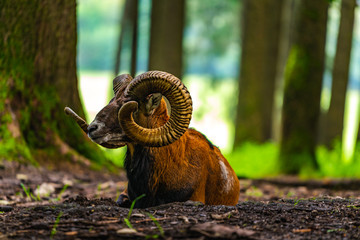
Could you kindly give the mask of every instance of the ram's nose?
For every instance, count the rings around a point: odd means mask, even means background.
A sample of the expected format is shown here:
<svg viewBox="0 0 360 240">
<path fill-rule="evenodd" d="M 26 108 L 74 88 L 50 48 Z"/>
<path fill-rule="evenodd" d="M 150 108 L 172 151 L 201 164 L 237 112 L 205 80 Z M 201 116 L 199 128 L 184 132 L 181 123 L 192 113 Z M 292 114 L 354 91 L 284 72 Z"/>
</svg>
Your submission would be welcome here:
<svg viewBox="0 0 360 240">
<path fill-rule="evenodd" d="M 92 138 L 94 137 L 94 134 L 99 127 L 100 126 L 96 123 L 92 123 L 88 126 L 87 130 L 88 128 L 88 136 Z"/>
</svg>

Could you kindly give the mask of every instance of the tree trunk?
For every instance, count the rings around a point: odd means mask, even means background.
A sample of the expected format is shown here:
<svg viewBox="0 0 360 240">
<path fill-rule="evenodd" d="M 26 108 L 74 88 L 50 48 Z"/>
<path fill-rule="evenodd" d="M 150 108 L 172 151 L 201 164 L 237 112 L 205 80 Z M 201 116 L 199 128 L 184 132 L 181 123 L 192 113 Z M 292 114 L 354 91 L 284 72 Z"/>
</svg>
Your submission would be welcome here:
<svg viewBox="0 0 360 240">
<path fill-rule="evenodd" d="M 275 87 L 274 98 L 272 122 L 272 139 L 276 142 L 280 142 L 281 136 L 281 119 L 282 109 L 283 95 L 284 79 L 284 75 L 286 64 L 288 57 L 292 39 L 291 30 L 294 24 L 294 12 L 295 0 L 287 0 L 283 2 L 282 10 L 281 23 L 279 38 L 279 50 L 276 68 Z"/>
<path fill-rule="evenodd" d="M 70 106 L 78 113 L 84 117 L 82 105 L 78 93 L 78 85 L 76 73 L 76 44 L 77 40 L 76 29 L 76 0 L 54 1 L 50 0 L 24 1 L 15 3 L 10 0 L 0 2 L 1 13 L 0 18 L 2 25 L 0 29 L 0 46 L 1 50 L 0 57 L 1 68 L 0 77 L 0 159 L 10 159 L 23 161 L 48 160 L 58 160 L 70 158 L 74 160 L 80 160 L 84 163 L 89 163 L 83 156 L 99 161 L 104 157 L 97 146 L 91 143 L 86 136 L 74 122 L 64 114 L 63 110 L 66 105 Z"/>
<path fill-rule="evenodd" d="M 152 0 L 150 40 L 149 66 L 149 70 L 159 70 L 168 72 L 180 78 L 182 75 L 182 46 L 184 22 L 184 16 L 185 0 Z"/>
<path fill-rule="evenodd" d="M 328 0 L 301 0 L 299 4 L 297 11 L 296 23 L 293 42 L 290 53 L 285 72 L 284 97 L 283 105 L 282 136 L 280 150 L 280 157 L 281 169 L 284 173 L 293 174 L 299 173 L 303 169 L 310 170 L 318 167 L 315 156 L 315 150 L 318 128 L 318 121 L 320 110 L 320 98 L 324 67 L 325 45 L 327 17 L 328 4 Z"/>
<path fill-rule="evenodd" d="M 345 107 L 345 101 L 349 75 L 349 70 L 351 53 L 353 32 L 355 8 L 356 4 L 356 0 L 342 0 L 341 10 L 341 14 L 337 45 L 332 74 L 332 86 L 330 106 L 325 118 L 324 123 L 321 127 L 321 133 L 324 139 L 322 143 L 331 148 L 335 140 L 341 140 L 343 129 L 343 123 Z"/>
<path fill-rule="evenodd" d="M 125 6 L 123 10 L 123 14 L 119 25 L 121 29 L 120 28 L 120 32 L 119 39 L 117 49 L 115 61 L 115 75 L 118 75 L 121 69 L 121 53 L 124 47 L 131 48 L 131 54 L 130 67 L 129 71 L 130 75 L 135 76 L 136 72 L 137 49 L 138 33 L 138 0 L 126 0 Z M 124 46 L 124 39 L 130 39 L 128 44 L 131 46 Z"/>
<path fill-rule="evenodd" d="M 276 66 L 278 54 L 280 26 L 281 18 L 282 0 L 245 0 L 243 7 L 244 12 L 242 49 L 241 64 L 241 69 L 239 83 L 239 91 L 234 148 L 240 145 L 245 141 L 253 141 L 261 143 L 270 140 L 271 136 L 272 122 L 272 112 L 274 101 L 274 97 L 276 70 Z"/>
</svg>

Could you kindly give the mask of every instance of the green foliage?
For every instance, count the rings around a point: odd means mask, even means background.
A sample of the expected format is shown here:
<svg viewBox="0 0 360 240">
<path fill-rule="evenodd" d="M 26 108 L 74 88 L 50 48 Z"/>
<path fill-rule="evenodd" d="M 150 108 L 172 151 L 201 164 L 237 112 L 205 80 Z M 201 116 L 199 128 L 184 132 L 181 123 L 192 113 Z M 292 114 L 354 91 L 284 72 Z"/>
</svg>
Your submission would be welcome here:
<svg viewBox="0 0 360 240">
<path fill-rule="evenodd" d="M 353 161 L 346 163 L 342 161 L 343 157 L 342 149 L 340 141 L 335 142 L 332 151 L 323 146 L 317 148 L 317 157 L 320 169 L 321 176 L 336 177 L 360 177 L 360 144 L 356 145 L 354 157 Z"/>
<path fill-rule="evenodd" d="M 194 0 L 186 2 L 186 23 L 184 31 L 184 45 L 186 72 L 207 73 L 211 73 L 217 78 L 225 76 L 235 77 L 238 71 L 238 63 L 240 48 L 239 42 L 240 34 L 240 26 L 240 19 L 241 1 L 233 0 L 223 1 L 213 0 L 209 1 Z M 86 0 L 80 0 L 77 7 L 78 25 L 78 64 L 80 70 L 112 70 L 118 41 L 118 37 L 121 30 L 119 25 L 125 1 L 111 0 L 106 1 Z M 143 34 L 139 35 L 138 50 L 143 53 L 138 56 L 138 64 L 145 67 L 147 64 L 146 53 L 148 50 L 148 38 L 147 33 L 149 25 L 146 11 L 142 11 L 139 17 L 139 31 Z M 148 9 L 151 1 L 140 1 L 139 9 Z M 124 53 L 123 64 L 127 64 L 127 57 Z"/>
<path fill-rule="evenodd" d="M 7 124 L 2 124 L 0 120 L 0 152 L 0 156 L 7 159 L 8 160 L 16 160 L 21 162 L 24 161 L 24 162 L 28 161 L 34 165 L 37 165 L 37 163 L 33 158 L 29 149 L 25 143 L 20 139 L 15 139 L 12 135 L 10 131 L 6 128 Z"/>
<path fill-rule="evenodd" d="M 302 198 L 298 199 L 296 198 L 294 202 L 294 208 L 297 204 L 298 206 L 298 204 L 301 200 L 305 200 Z"/>
<path fill-rule="evenodd" d="M 250 143 L 244 143 L 242 146 L 230 154 L 226 155 L 226 157 L 233 168 L 237 175 L 242 177 L 257 178 L 273 176 L 277 175 L 279 172 L 279 163 L 278 159 L 279 151 L 279 146 L 273 143 L 258 144 Z M 319 166 L 319 170 L 315 171 L 309 169 L 304 166 L 300 174 L 301 177 L 353 177 L 360 178 L 360 144 L 357 144 L 353 161 L 347 164 L 342 161 L 342 150 L 340 141 L 335 142 L 332 151 L 323 146 L 317 147 L 316 154 L 317 162 Z M 248 193 L 248 194 L 252 195 L 255 190 Z M 304 156 L 299 156 L 300 161 Z"/>
<path fill-rule="evenodd" d="M 235 77 L 238 71 L 240 50 L 240 19 L 241 1 L 233 0 L 222 1 L 214 0 L 203 1 L 201 0 L 192 0 L 186 2 L 186 27 L 184 37 L 184 49 L 186 60 L 186 72 L 200 74 L 210 74 L 215 78 L 212 80 L 220 80 L 224 77 Z"/>
<path fill-rule="evenodd" d="M 273 143 L 266 143 L 262 145 L 248 142 L 243 144 L 243 145 L 230 154 L 225 156 L 233 168 L 237 175 L 242 177 L 257 178 L 268 176 L 275 176 L 278 172 L 278 161 L 277 161 L 279 150 L 277 145 Z"/>
<path fill-rule="evenodd" d="M 78 57 L 79 67 L 81 70 L 86 69 L 109 70 L 113 69 L 113 61 L 115 57 L 116 47 L 120 28 L 118 27 L 122 6 L 125 1 L 111 0 L 104 1 L 88 0 L 80 0 L 77 7 L 78 25 L 78 33 L 79 37 L 78 46 L 79 52 Z"/>
<path fill-rule="evenodd" d="M 351 208 L 355 210 L 359 210 L 360 208 L 359 206 L 355 205 L 347 205 L 347 208 Z"/>
<path fill-rule="evenodd" d="M 31 153 L 28 147 L 25 143 L 21 136 L 15 136 L 19 134 L 16 134 L 10 131 L 12 128 L 14 132 L 16 127 L 11 115 L 6 106 L 6 103 L 9 102 L 10 92 L 8 84 L 7 86 L 7 81 L 1 80 L 0 83 L 0 156 L 10 160 L 26 161 L 27 160 L 36 165 L 36 161 L 32 158 Z M 5 80 L 9 77 L 7 74 L 2 76 Z"/>
</svg>

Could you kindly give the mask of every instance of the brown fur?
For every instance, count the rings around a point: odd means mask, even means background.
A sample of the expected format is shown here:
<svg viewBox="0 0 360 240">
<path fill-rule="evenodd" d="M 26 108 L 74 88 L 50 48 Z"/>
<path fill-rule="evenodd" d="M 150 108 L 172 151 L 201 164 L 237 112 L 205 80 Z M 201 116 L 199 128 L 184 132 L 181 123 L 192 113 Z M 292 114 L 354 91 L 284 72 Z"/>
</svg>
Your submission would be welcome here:
<svg viewBox="0 0 360 240">
<path fill-rule="evenodd" d="M 113 148 L 128 145 L 128 155 L 126 159 L 129 182 L 128 189 L 123 192 L 119 198 L 118 203 L 124 205 L 125 200 L 131 200 L 145 192 L 149 195 L 137 207 L 144 207 L 174 201 L 184 201 L 189 200 L 198 201 L 212 205 L 236 205 L 238 201 L 240 188 L 239 181 L 235 173 L 218 148 L 212 145 L 205 136 L 193 129 L 189 129 L 176 141 L 169 145 L 161 147 L 148 147 L 140 145 L 128 138 L 122 129 L 117 119 L 117 113 L 126 100 L 122 94 L 126 86 L 123 86 L 117 93 L 114 99 L 98 113 L 93 123 L 89 125 L 89 137 L 102 146 Z M 135 121 L 143 127 L 154 128 L 161 126 L 169 119 L 165 102 L 162 98 L 160 105 L 149 114 L 142 111 L 141 106 L 134 116 Z"/>
<path fill-rule="evenodd" d="M 149 185 L 155 191 L 160 182 L 167 187 L 173 189 L 180 189 L 188 185 L 194 186 L 194 192 L 189 200 L 198 201 L 208 204 L 213 205 L 221 204 L 226 205 L 236 205 L 238 201 L 240 188 L 239 182 L 235 173 L 227 161 L 223 156 L 218 148 L 214 146 L 200 133 L 193 129 L 188 129 L 182 137 L 174 143 L 167 146 L 150 148 L 150 152 L 155 156 L 154 168 Z M 158 127 L 164 124 L 169 118 L 167 113 L 165 101 L 163 99 L 161 104 L 155 111 L 151 117 L 139 116 L 139 123 L 150 128 Z M 222 179 L 221 167 L 219 161 L 223 162 L 228 172 L 228 181 L 232 181 L 233 185 L 228 192 L 224 193 L 224 183 L 225 179 Z"/>
</svg>

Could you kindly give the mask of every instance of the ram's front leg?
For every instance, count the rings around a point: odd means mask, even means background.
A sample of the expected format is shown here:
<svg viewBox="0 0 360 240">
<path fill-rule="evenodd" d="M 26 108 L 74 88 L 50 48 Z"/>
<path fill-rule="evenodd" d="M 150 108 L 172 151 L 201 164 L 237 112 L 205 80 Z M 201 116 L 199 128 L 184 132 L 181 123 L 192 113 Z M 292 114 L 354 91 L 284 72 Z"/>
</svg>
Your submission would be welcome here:
<svg viewBox="0 0 360 240">
<path fill-rule="evenodd" d="M 120 207 L 124 207 L 129 208 L 131 206 L 131 202 L 130 202 L 128 194 L 127 187 L 126 187 L 124 191 L 120 194 L 116 202 Z"/>
</svg>

